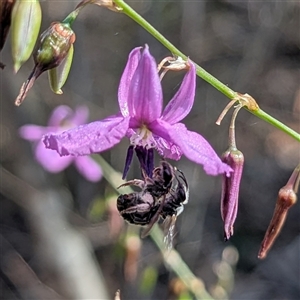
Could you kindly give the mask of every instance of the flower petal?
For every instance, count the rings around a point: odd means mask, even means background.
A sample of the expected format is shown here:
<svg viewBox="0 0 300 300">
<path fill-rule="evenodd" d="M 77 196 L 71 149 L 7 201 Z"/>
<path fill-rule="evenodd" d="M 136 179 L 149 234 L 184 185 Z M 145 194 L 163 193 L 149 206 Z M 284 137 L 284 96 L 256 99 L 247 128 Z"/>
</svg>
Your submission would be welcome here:
<svg viewBox="0 0 300 300">
<path fill-rule="evenodd" d="M 19 133 L 22 138 L 31 141 L 35 141 L 41 139 L 43 135 L 47 133 L 48 132 L 47 127 L 45 127 L 34 125 L 25 125 L 19 128 Z"/>
<path fill-rule="evenodd" d="M 74 162 L 78 170 L 88 181 L 95 182 L 99 181 L 102 177 L 103 173 L 101 168 L 99 164 L 89 156 L 81 156 L 74 159 Z"/>
<path fill-rule="evenodd" d="M 89 115 L 89 111 L 87 106 L 82 105 L 77 107 L 76 108 L 73 114 L 70 118 L 70 122 L 75 126 L 79 125 L 84 124 L 87 122 Z"/>
<path fill-rule="evenodd" d="M 46 149 L 43 143 L 39 142 L 35 150 L 35 157 L 36 159 L 43 168 L 47 171 L 53 173 L 58 173 L 62 171 L 68 167 L 70 165 L 74 158 L 70 156 L 68 157 L 61 157 L 57 152 Z"/>
<path fill-rule="evenodd" d="M 223 163 L 217 154 L 208 142 L 207 140 L 197 133 L 192 131 L 188 131 L 184 124 L 179 123 L 174 125 L 173 126 L 169 133 L 171 140 L 180 147 L 184 155 L 190 160 L 202 165 L 206 173 L 213 176 L 226 173 L 228 177 L 232 171 L 232 170 L 227 164 Z"/>
<path fill-rule="evenodd" d="M 193 106 L 195 94 L 196 84 L 196 73 L 195 66 L 190 60 L 189 62 L 190 66 L 190 70 L 187 72 L 179 89 L 175 95 L 170 101 L 163 111 L 162 118 L 165 121 L 171 124 L 174 124 L 180 121 L 187 116 Z"/>
<path fill-rule="evenodd" d="M 132 78 L 137 67 L 140 59 L 141 57 L 141 51 L 142 47 L 137 47 L 130 52 L 127 63 L 122 75 L 118 91 L 118 98 L 120 110 L 122 114 L 124 117 L 128 117 L 130 114 L 128 108 L 128 98 L 129 88 Z"/>
<path fill-rule="evenodd" d="M 170 124 L 160 119 L 157 119 L 149 125 L 149 128 L 152 132 L 155 139 L 156 145 L 155 149 L 158 151 L 159 155 L 165 158 L 168 158 L 176 161 L 180 159 L 182 155 L 182 151 L 181 150 L 171 139 L 169 135 L 169 130 L 173 127 Z"/>
<path fill-rule="evenodd" d="M 172 142 L 166 140 L 162 138 L 158 137 L 157 139 L 156 137 L 157 149 L 158 153 L 165 158 L 167 158 L 178 161 L 181 157 L 182 156 L 182 152 L 180 148 Z"/>
<path fill-rule="evenodd" d="M 49 127 L 58 127 L 60 126 L 62 121 L 67 118 L 73 115 L 73 110 L 69 107 L 65 105 L 60 105 L 54 109 L 49 119 L 48 124 Z"/>
<path fill-rule="evenodd" d="M 109 117 L 101 121 L 97 121 L 68 130 L 58 134 L 48 134 L 43 137 L 43 141 L 46 147 L 47 148 L 55 150 L 62 156 L 67 155 L 72 155 L 77 156 L 100 152 L 111 148 L 118 143 L 125 135 L 129 125 L 129 118 L 124 118 L 120 114 Z"/>
<path fill-rule="evenodd" d="M 162 109 L 163 100 L 162 99 L 162 90 L 160 81 L 157 70 L 157 65 L 154 59 L 149 52 L 148 46 L 146 45 L 136 70 L 133 76 L 129 86 L 128 101 L 128 107 L 130 114 L 130 116 L 134 116 L 138 121 L 145 123 L 149 123 L 160 117 Z"/>
<path fill-rule="evenodd" d="M 151 124 L 151 129 L 153 133 L 159 136 L 164 139 L 169 143 L 172 143 L 178 146 L 184 155 L 190 160 L 202 165 L 205 171 L 209 175 L 215 175 L 227 173 L 226 174 L 228 177 L 232 171 L 232 170 L 227 164 L 223 163 L 219 157 L 209 143 L 202 136 L 195 132 L 189 131 L 183 123 L 179 123 L 172 125 L 162 120 L 157 120 Z"/>
</svg>

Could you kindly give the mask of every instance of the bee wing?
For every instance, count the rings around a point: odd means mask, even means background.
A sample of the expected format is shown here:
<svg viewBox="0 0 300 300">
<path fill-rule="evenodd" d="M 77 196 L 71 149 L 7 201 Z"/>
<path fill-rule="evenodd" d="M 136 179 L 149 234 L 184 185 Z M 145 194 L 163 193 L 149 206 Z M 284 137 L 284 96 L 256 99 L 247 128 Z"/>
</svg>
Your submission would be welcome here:
<svg viewBox="0 0 300 300">
<path fill-rule="evenodd" d="M 173 214 L 172 216 L 167 216 L 163 224 L 164 228 L 165 235 L 164 240 L 167 250 L 171 250 L 173 247 L 173 242 L 175 225 L 177 218 L 177 214 Z"/>
<path fill-rule="evenodd" d="M 147 227 L 142 231 L 141 236 L 143 238 L 145 238 L 150 232 L 153 226 L 158 220 L 160 216 L 159 212 L 158 213 L 158 210 L 152 219 Z"/>
<path fill-rule="evenodd" d="M 154 224 L 159 220 L 161 211 L 162 211 L 163 206 L 165 202 L 166 195 L 165 194 L 161 202 L 157 211 L 151 220 L 149 224 L 145 230 L 141 233 L 141 237 L 144 238 L 149 234 Z"/>
</svg>

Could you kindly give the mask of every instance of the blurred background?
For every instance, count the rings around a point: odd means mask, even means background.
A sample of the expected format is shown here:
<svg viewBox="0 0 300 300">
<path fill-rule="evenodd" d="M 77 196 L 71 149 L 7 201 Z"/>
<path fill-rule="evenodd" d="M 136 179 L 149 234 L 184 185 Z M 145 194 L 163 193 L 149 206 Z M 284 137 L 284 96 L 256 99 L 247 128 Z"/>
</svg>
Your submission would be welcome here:
<svg viewBox="0 0 300 300">
<path fill-rule="evenodd" d="M 4 70 L 0 70 L 1 82 L 1 182 L 0 239 L 1 267 L 0 292 L 2 299 L 113 299 L 117 289 L 121 289 L 121 299 L 190 299 L 194 298 L 169 267 L 164 264 L 163 256 L 150 238 L 139 240 L 139 227 L 125 225 L 115 208 L 117 194 L 105 178 L 96 183 L 88 182 L 72 165 L 59 174 L 49 174 L 34 159 L 33 145 L 19 137 L 18 130 L 24 124 L 35 124 L 45 126 L 53 109 L 62 103 L 73 108 L 84 103 L 90 110 L 90 121 L 102 119 L 118 111 L 117 92 L 119 81 L 129 53 L 133 48 L 147 43 L 153 56 L 159 61 L 170 54 L 160 43 L 128 17 L 94 5 L 89 5 L 81 11 L 73 26 L 76 36 L 73 64 L 62 95 L 56 95 L 50 90 L 46 73 L 42 74 L 20 107 L 13 106 L 22 83 L 26 80 L 34 66 L 32 58 L 14 75 L 10 50 L 10 34 L 1 53 L 0 61 L 7 65 Z M 300 264 L 299 260 L 300 240 L 300 211 L 298 202 L 290 211 L 285 226 L 266 259 L 260 261 L 257 256 L 260 245 L 273 213 L 278 191 L 286 182 L 299 161 L 300 145 L 290 137 L 242 109 L 236 121 L 237 147 L 244 153 L 245 163 L 239 199 L 239 209 L 234 235 L 227 243 L 223 241 L 223 226 L 220 214 L 221 177 L 208 177 L 201 168 L 184 158 L 174 164 L 184 172 L 190 185 L 190 200 L 183 213 L 178 217 L 174 247 L 194 274 L 203 281 L 208 292 L 217 299 L 300 299 Z M 184 53 L 213 75 L 237 92 L 252 94 L 262 109 L 299 132 L 300 123 L 300 51 L 300 4 L 295 1 L 261 2 L 253 1 L 128 1 L 129 4 Z M 229 113 L 219 127 L 214 123 L 229 100 L 199 77 L 194 108 L 184 121 L 188 128 L 198 132 L 208 139 L 220 155 L 227 149 Z M 79 1 L 41 1 L 43 16 L 41 33 L 54 21 L 63 20 L 74 8 Z M 103 157 L 118 173 L 123 171 L 128 142 L 125 138 L 119 145 L 103 153 Z M 165 104 L 176 93 L 184 74 L 166 74 L 163 83 Z M 138 163 L 135 159 L 127 178 L 140 178 Z"/>
</svg>

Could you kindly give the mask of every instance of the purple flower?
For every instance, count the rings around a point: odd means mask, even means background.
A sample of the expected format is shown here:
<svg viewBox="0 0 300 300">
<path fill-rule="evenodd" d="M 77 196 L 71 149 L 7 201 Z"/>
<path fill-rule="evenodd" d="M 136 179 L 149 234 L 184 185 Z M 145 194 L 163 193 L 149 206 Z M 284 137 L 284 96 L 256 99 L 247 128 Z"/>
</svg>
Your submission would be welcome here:
<svg viewBox="0 0 300 300">
<path fill-rule="evenodd" d="M 202 165 L 207 174 L 214 175 L 226 173 L 228 176 L 232 169 L 227 164 L 223 163 L 208 142 L 200 134 L 188 130 L 184 124 L 179 122 L 190 113 L 194 100 L 196 83 L 195 65 L 189 60 L 190 69 L 185 76 L 180 88 L 164 109 L 162 111 L 163 102 L 161 82 L 158 75 L 156 62 L 149 52 L 147 44 L 144 49 L 140 47 L 133 49 L 130 55 L 121 79 L 118 94 L 120 112 L 103 120 L 84 125 L 56 134 L 46 134 L 43 139 L 46 148 L 55 150 L 61 155 L 72 155 L 76 156 L 99 152 L 109 149 L 118 144 L 126 135 L 130 140 L 130 146 L 128 150 L 123 177 L 125 177 L 132 159 L 134 149 L 143 169 L 151 176 L 153 165 L 154 148 L 164 158 L 179 160 L 183 154 L 192 161 Z"/>
<path fill-rule="evenodd" d="M 79 125 L 86 122 L 88 117 L 88 111 L 86 107 L 78 107 L 73 113 L 72 109 L 67 106 L 62 105 L 57 107 L 53 112 L 48 122 L 48 126 L 44 127 L 35 125 L 24 125 L 19 130 L 21 137 L 35 143 L 35 158 L 43 168 L 49 172 L 56 173 L 60 172 L 66 168 L 72 163 L 74 163 L 79 172 L 88 180 L 94 182 L 99 181 L 102 177 L 102 171 L 99 165 L 90 157 L 77 157 L 77 158 L 70 156 L 66 157 L 62 157 L 56 152 L 47 150 L 44 146 L 41 140 L 42 136 L 48 133 L 59 133 L 65 130 Z"/>
</svg>

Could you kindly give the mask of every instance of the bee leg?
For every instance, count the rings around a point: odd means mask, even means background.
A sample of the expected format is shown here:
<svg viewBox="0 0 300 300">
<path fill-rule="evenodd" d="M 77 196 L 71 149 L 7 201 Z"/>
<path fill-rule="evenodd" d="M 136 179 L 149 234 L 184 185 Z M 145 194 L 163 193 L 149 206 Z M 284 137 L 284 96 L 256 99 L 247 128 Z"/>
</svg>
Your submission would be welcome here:
<svg viewBox="0 0 300 300">
<path fill-rule="evenodd" d="M 144 187 L 148 186 L 146 185 L 151 185 L 155 184 L 154 180 L 147 175 L 145 171 L 145 170 L 142 169 L 142 173 L 144 178 Z"/>
<path fill-rule="evenodd" d="M 186 204 L 188 203 L 189 195 L 189 190 L 187 181 L 182 171 L 181 171 L 176 168 L 176 170 L 180 173 L 177 177 L 176 173 L 175 176 L 177 180 L 177 187 L 176 189 L 180 196 L 182 204 Z M 182 179 L 183 183 L 179 180 L 180 179 Z M 181 188 L 184 191 L 180 191 Z"/>
<path fill-rule="evenodd" d="M 186 178 L 182 172 L 180 170 L 181 175 L 180 173 L 179 178 L 181 178 L 182 179 L 186 186 L 186 188 L 188 188 L 188 184 Z"/>
<path fill-rule="evenodd" d="M 188 188 L 188 184 L 185 176 L 183 172 L 176 167 L 173 168 L 181 174 L 178 176 L 175 174 L 175 176 L 178 182 L 179 182 L 179 181 L 178 177 L 183 180 L 184 184 L 185 183 L 187 190 Z"/>
<path fill-rule="evenodd" d="M 145 182 L 143 180 L 135 179 L 133 180 L 127 181 L 127 182 L 119 186 L 118 189 L 125 186 L 129 186 L 132 185 L 140 187 L 142 189 L 144 189 L 145 185 Z"/>
<path fill-rule="evenodd" d="M 165 202 L 166 196 L 165 194 L 160 204 L 160 206 L 155 214 L 151 220 L 147 228 L 141 233 L 141 237 L 144 238 L 149 234 L 154 224 L 158 221 L 162 210 Z"/>
</svg>

